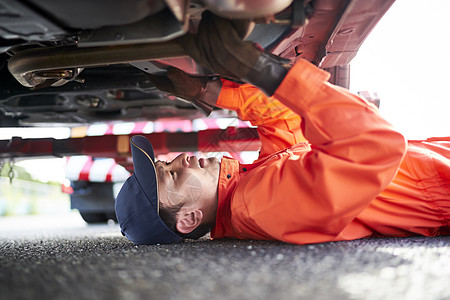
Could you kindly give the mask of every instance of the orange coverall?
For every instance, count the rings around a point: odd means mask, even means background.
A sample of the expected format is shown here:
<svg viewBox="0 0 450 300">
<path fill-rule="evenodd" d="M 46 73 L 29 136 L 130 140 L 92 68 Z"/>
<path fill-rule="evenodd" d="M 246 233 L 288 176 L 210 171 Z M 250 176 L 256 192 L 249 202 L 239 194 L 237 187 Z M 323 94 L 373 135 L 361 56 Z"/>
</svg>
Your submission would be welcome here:
<svg viewBox="0 0 450 300">
<path fill-rule="evenodd" d="M 248 84 L 240 85 L 225 81 L 216 106 L 236 111 L 241 119 L 250 121 L 257 126 L 262 144 L 259 159 L 252 164 L 246 165 L 227 157 L 222 158 L 218 190 L 218 206 L 216 224 L 211 233 L 211 238 L 235 237 L 243 239 L 255 239 L 276 240 L 298 244 L 357 239 L 372 236 L 404 236 L 416 234 L 431 236 L 450 233 L 450 138 L 434 139 L 406 143 L 404 137 L 392 129 L 391 125 L 382 118 L 375 107 L 344 89 L 328 83 L 329 74 L 302 60 L 291 69 L 273 96 L 269 98 L 256 88 Z"/>
</svg>

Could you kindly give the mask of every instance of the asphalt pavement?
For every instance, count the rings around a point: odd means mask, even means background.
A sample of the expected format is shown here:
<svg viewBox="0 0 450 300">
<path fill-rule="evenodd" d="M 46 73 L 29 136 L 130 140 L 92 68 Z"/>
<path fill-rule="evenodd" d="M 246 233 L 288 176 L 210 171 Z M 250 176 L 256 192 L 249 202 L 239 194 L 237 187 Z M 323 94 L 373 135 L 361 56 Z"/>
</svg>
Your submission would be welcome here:
<svg viewBox="0 0 450 300">
<path fill-rule="evenodd" d="M 276 242 L 227 240 L 211 241 L 206 238 L 174 245 L 136 246 L 121 236 L 117 224 L 87 226 L 76 213 L 61 216 L 39 216 L 28 218 L 0 217 L 0 299 L 109 299 L 322 299 L 450 299 L 450 237 L 373 238 L 347 242 L 336 242 L 312 245 L 292 245 Z"/>
</svg>

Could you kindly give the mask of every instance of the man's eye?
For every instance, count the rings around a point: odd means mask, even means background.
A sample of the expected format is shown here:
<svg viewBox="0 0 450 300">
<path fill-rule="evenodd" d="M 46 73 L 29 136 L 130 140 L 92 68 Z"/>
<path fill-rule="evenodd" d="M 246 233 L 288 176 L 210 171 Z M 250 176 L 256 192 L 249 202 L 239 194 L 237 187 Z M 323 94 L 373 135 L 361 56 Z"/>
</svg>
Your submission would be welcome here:
<svg viewBox="0 0 450 300">
<path fill-rule="evenodd" d="M 170 173 L 173 177 L 174 175 L 174 171 L 171 170 Z"/>
</svg>

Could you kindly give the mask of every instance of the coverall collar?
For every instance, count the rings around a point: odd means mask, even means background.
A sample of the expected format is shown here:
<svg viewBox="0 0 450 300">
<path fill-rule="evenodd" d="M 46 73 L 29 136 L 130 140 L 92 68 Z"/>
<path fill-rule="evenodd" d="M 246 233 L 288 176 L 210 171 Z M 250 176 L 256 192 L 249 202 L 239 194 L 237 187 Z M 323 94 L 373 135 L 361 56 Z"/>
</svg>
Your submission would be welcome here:
<svg viewBox="0 0 450 300">
<path fill-rule="evenodd" d="M 231 197 L 240 179 L 239 171 L 241 166 L 237 160 L 227 157 L 223 157 L 221 162 L 218 186 L 218 205 L 216 219 L 216 224 L 211 233 L 211 238 L 217 238 L 221 237 L 232 236 L 231 216 L 230 203 Z"/>
</svg>

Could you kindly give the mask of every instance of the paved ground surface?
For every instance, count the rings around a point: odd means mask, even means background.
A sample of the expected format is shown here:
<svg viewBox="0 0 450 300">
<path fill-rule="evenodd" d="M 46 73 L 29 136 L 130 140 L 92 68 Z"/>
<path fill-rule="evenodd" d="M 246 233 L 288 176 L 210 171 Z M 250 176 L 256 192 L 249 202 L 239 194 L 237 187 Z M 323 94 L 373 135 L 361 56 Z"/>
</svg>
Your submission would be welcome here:
<svg viewBox="0 0 450 300">
<path fill-rule="evenodd" d="M 0 218 L 0 299 L 225 299 L 450 299 L 450 237 L 426 238 L 421 237 L 381 239 L 368 239 L 356 241 L 300 246 L 271 242 L 230 240 L 222 241 L 210 241 L 206 239 L 174 245 L 134 246 L 119 234 L 117 225 L 88 226 L 75 214 L 65 215 L 27 218 Z"/>
</svg>

